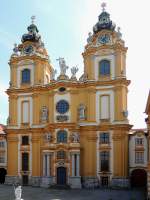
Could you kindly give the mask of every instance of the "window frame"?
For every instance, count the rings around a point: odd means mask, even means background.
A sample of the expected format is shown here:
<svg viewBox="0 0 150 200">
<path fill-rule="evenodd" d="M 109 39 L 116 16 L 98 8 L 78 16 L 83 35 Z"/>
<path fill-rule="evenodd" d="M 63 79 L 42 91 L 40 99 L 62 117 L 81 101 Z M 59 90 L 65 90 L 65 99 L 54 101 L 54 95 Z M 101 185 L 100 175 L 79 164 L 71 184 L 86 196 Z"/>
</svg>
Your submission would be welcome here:
<svg viewBox="0 0 150 200">
<path fill-rule="evenodd" d="M 64 150 L 60 150 L 58 151 L 57 152 L 57 157 L 58 161 L 60 159 L 65 159 L 66 157 L 66 152 Z"/>
<path fill-rule="evenodd" d="M 0 152 L 0 164 L 5 164 L 6 160 L 6 156 L 5 152 Z"/>
<path fill-rule="evenodd" d="M 135 138 L 135 146 L 143 146 L 144 144 L 144 138 L 140 138 L 142 137 L 138 138 Z"/>
<path fill-rule="evenodd" d="M 99 140 L 100 144 L 109 144 L 110 142 L 110 136 L 109 132 L 101 132 L 99 135 Z"/>
<path fill-rule="evenodd" d="M 103 59 L 99 61 L 99 76 L 110 76 L 111 74 L 111 64 L 110 60 L 106 59 Z M 102 66 L 102 64 L 104 65 L 106 66 Z M 101 63 L 104 62 L 106 63 Z M 108 67 L 107 65 L 108 63 Z"/>
<path fill-rule="evenodd" d="M 101 151 L 100 154 L 100 170 L 102 171 L 109 172 L 110 170 L 110 152 L 108 151 Z"/>
<path fill-rule="evenodd" d="M 31 82 L 31 70 L 27 68 L 24 68 L 26 69 L 21 70 L 21 84 L 30 84 Z M 27 72 L 28 72 L 28 73 L 27 74 Z"/>
<path fill-rule="evenodd" d="M 68 137 L 67 131 L 63 130 L 59 130 L 57 133 L 57 143 L 67 143 Z"/>
<path fill-rule="evenodd" d="M 144 164 L 144 152 L 140 151 L 136 151 L 135 154 L 135 163 L 138 164 Z"/>
<path fill-rule="evenodd" d="M 23 135 L 21 139 L 21 143 L 24 147 L 25 146 L 29 145 L 29 140 L 29 136 L 25 135 Z M 28 138 L 27 141 L 28 139 L 28 142 L 27 143 L 23 141 L 23 137 L 24 138 Z"/>
</svg>

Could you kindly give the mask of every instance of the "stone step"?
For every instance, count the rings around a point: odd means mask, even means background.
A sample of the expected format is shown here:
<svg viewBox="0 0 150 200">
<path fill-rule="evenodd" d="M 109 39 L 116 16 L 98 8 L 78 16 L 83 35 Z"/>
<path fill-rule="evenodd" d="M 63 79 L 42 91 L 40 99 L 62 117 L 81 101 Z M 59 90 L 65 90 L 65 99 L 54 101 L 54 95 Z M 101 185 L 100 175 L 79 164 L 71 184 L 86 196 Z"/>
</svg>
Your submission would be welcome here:
<svg viewBox="0 0 150 200">
<path fill-rule="evenodd" d="M 54 184 L 56 185 L 51 185 L 50 188 L 53 189 L 59 189 L 66 190 L 70 189 L 70 186 L 68 185 L 62 185 Z"/>
</svg>

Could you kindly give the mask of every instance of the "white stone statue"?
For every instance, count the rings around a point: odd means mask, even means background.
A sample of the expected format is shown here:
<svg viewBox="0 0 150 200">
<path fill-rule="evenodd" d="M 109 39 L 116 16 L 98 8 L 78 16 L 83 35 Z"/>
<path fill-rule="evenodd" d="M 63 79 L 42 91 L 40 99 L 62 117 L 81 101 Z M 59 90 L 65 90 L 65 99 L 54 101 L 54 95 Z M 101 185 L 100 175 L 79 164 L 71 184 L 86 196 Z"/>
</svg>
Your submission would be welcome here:
<svg viewBox="0 0 150 200">
<path fill-rule="evenodd" d="M 55 80 L 55 75 L 57 74 L 57 70 L 55 68 L 55 71 L 52 67 L 51 78 L 53 80 Z"/>
<path fill-rule="evenodd" d="M 14 45 L 12 57 L 13 56 L 15 56 L 13 57 L 18 56 L 18 52 L 19 52 L 17 44 L 15 43 Z"/>
<path fill-rule="evenodd" d="M 73 132 L 75 133 L 72 133 L 71 137 L 72 135 L 72 142 L 74 143 L 78 143 L 80 140 L 79 134 L 77 132 Z"/>
<path fill-rule="evenodd" d="M 41 110 L 41 122 L 47 122 L 48 120 L 48 108 L 45 106 L 43 106 Z"/>
<path fill-rule="evenodd" d="M 88 79 L 88 75 L 84 72 L 84 74 L 82 74 L 82 75 L 79 79 L 79 81 L 86 81 Z"/>
<path fill-rule="evenodd" d="M 66 70 L 70 67 L 67 66 L 65 61 L 64 58 L 60 58 L 56 60 L 59 61 L 60 71 L 60 75 L 61 75 L 65 76 L 66 74 Z"/>
<path fill-rule="evenodd" d="M 15 191 L 15 200 L 23 200 L 21 197 L 22 193 L 22 189 L 21 186 L 19 186 L 14 189 Z"/>
<path fill-rule="evenodd" d="M 120 30 L 122 29 L 119 27 L 117 29 L 117 34 L 120 40 L 122 38 L 122 34 Z"/>
<path fill-rule="evenodd" d="M 52 134 L 53 133 L 49 132 L 45 134 L 44 138 L 46 141 L 47 142 L 51 142 L 52 140 Z"/>
<path fill-rule="evenodd" d="M 90 44 L 92 41 L 92 37 L 93 37 L 91 32 L 88 33 L 87 43 Z"/>
<path fill-rule="evenodd" d="M 71 68 L 71 74 L 72 74 L 71 78 L 76 78 L 76 73 L 78 72 L 79 68 L 76 66 L 75 66 Z"/>
<path fill-rule="evenodd" d="M 79 115 L 79 119 L 82 120 L 86 119 L 86 106 L 84 104 L 80 104 L 78 108 Z"/>
</svg>

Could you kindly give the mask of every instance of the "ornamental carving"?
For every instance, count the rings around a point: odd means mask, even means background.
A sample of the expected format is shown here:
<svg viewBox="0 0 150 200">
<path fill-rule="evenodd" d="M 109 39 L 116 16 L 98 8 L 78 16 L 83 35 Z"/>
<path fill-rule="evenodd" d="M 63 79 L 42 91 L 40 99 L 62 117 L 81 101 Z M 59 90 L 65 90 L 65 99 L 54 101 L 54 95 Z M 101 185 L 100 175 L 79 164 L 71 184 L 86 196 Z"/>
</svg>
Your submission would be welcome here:
<svg viewBox="0 0 150 200">
<path fill-rule="evenodd" d="M 48 121 L 48 108 L 45 106 L 44 105 L 41 109 L 40 116 L 40 120 L 43 124 L 44 123 Z"/>
<path fill-rule="evenodd" d="M 44 138 L 45 142 L 52 142 L 53 137 L 51 132 L 46 133 L 44 134 Z"/>
<path fill-rule="evenodd" d="M 71 134 L 71 142 L 75 143 L 79 143 L 80 141 L 80 137 L 79 133 L 75 132 Z"/>
<path fill-rule="evenodd" d="M 79 120 L 85 120 L 87 116 L 86 115 L 86 111 L 87 109 L 85 105 L 84 104 L 80 104 L 78 108 L 78 116 Z"/>
</svg>

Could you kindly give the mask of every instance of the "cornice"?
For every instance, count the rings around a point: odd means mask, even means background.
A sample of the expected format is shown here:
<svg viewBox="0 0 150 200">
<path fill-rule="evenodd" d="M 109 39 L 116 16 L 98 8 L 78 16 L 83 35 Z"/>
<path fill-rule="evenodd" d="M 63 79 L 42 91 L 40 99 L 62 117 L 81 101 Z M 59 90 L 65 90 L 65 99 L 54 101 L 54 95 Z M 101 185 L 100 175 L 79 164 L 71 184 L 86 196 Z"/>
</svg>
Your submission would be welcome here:
<svg viewBox="0 0 150 200">
<path fill-rule="evenodd" d="M 11 88 L 7 89 L 6 93 L 9 95 L 13 94 L 26 93 L 30 93 L 28 92 L 34 93 L 49 92 L 50 96 L 51 94 L 52 93 L 56 91 L 51 91 L 57 89 L 62 86 L 64 87 L 68 87 L 71 89 L 67 92 L 76 92 L 76 89 L 90 89 L 91 86 L 92 90 L 90 91 L 94 92 L 94 89 L 92 88 L 99 86 L 118 86 L 122 85 L 123 86 L 127 86 L 129 85 L 131 81 L 123 77 L 123 78 L 116 79 L 112 80 L 104 81 L 97 81 L 91 80 L 84 82 L 76 81 L 78 82 L 60 82 L 62 83 L 56 81 L 46 85 L 37 85 L 25 88 Z M 74 91 L 71 90 L 74 89 Z"/>
</svg>

